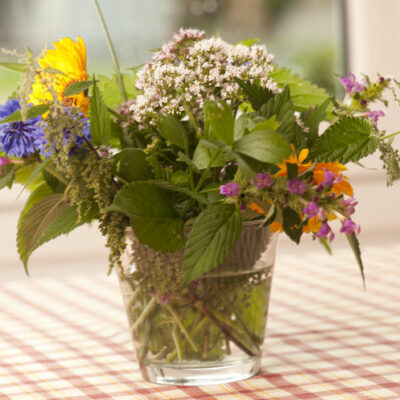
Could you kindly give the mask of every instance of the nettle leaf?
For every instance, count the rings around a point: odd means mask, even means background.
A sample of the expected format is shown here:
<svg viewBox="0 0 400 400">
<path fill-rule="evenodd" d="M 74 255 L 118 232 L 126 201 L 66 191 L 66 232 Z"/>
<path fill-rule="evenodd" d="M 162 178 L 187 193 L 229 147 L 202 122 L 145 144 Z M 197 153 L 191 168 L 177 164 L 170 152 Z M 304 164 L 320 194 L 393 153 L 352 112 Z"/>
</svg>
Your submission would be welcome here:
<svg viewBox="0 0 400 400">
<path fill-rule="evenodd" d="M 14 180 L 15 172 L 15 164 L 9 163 L 10 164 L 6 164 L 2 165 L 1 169 L 0 180 L 0 190 L 6 187 L 11 187 Z"/>
<path fill-rule="evenodd" d="M 249 101 L 252 106 L 254 110 L 259 111 L 263 105 L 267 103 L 270 99 L 274 97 L 274 93 L 269 90 L 260 86 L 260 84 L 256 82 L 252 83 L 248 81 L 243 81 L 237 78 L 236 82 L 238 83 L 242 90 L 244 97 Z"/>
<path fill-rule="evenodd" d="M 291 149 L 289 143 L 285 141 L 279 133 L 271 130 L 258 130 L 242 137 L 242 138 L 235 143 L 233 147 L 234 151 L 248 156 L 262 162 L 269 163 L 280 163 L 283 159 L 288 158 L 291 153 Z"/>
<path fill-rule="evenodd" d="M 80 81 L 74 82 L 68 85 L 65 89 L 63 93 L 64 97 L 69 97 L 78 94 L 87 90 L 92 86 L 94 82 L 91 80 L 87 80 L 85 81 Z"/>
<path fill-rule="evenodd" d="M 314 107 L 330 98 L 330 96 L 325 89 L 321 88 L 310 82 L 302 78 L 288 69 L 284 68 L 275 68 L 270 74 L 270 78 L 279 84 L 277 85 L 282 88 L 286 85 L 289 85 L 293 104 L 296 111 L 304 111 L 312 107 Z M 327 110 L 329 112 L 333 110 L 332 104 L 330 104 Z"/>
<path fill-rule="evenodd" d="M 142 150 L 138 149 L 130 148 L 132 149 L 126 149 L 119 153 L 120 158 L 117 171 L 117 175 L 125 181 L 130 182 L 150 179 L 152 176 L 151 172 L 151 168 L 149 164 L 146 160 L 147 156 Z"/>
<path fill-rule="evenodd" d="M 363 282 L 365 288 L 365 279 L 364 268 L 362 260 L 360 247 L 359 242 L 355 234 L 353 233 L 351 234 L 346 234 L 346 237 L 352 249 L 357 261 L 359 267 Z"/>
<path fill-rule="evenodd" d="M 289 207 L 285 207 L 282 213 L 283 221 L 282 226 L 284 231 L 295 243 L 299 244 L 302 233 L 301 219 L 300 218 L 296 211 Z"/>
<path fill-rule="evenodd" d="M 24 63 L 6 62 L 0 62 L 0 66 L 2 66 L 10 70 L 12 70 L 18 72 L 26 72 L 28 68 L 28 64 Z"/>
<path fill-rule="evenodd" d="M 110 121 L 107 109 L 101 93 L 96 84 L 95 79 L 93 79 L 93 83 L 92 94 L 90 102 L 89 113 L 89 117 L 91 128 L 91 136 L 93 144 L 97 146 L 104 145 L 108 145 L 110 138 Z"/>
<path fill-rule="evenodd" d="M 121 212 L 131 218 L 131 224 L 135 234 L 141 242 L 147 245 L 155 250 L 167 253 L 176 251 L 182 248 L 185 242 L 183 227 L 184 223 L 177 213 L 171 203 L 168 191 L 164 190 L 154 183 L 142 181 L 131 183 L 123 187 L 116 195 L 113 204 L 105 210 Z"/>
<path fill-rule="evenodd" d="M 323 103 L 316 106 L 305 111 L 301 115 L 301 119 L 306 127 L 308 127 L 309 131 L 302 134 L 307 137 L 307 144 L 308 148 L 311 148 L 317 139 L 319 132 L 319 127 L 320 123 L 324 120 L 326 116 L 326 112 L 327 108 L 330 103 L 330 99 L 326 99 Z"/>
<path fill-rule="evenodd" d="M 220 149 L 217 147 L 213 148 L 209 146 L 207 142 L 201 139 L 194 152 L 193 157 L 193 162 L 195 166 L 198 170 L 202 170 L 206 168 L 210 163 L 214 153 Z M 223 167 L 226 163 L 225 159 L 223 155 L 221 155 L 213 162 L 212 167 Z"/>
<path fill-rule="evenodd" d="M 40 104 L 42 105 L 37 105 L 28 107 L 26 110 L 26 115 L 25 113 L 26 120 L 27 120 L 38 117 L 44 114 L 49 110 L 50 106 L 49 104 Z M 23 116 L 22 115 L 21 110 L 18 110 L 1 120 L 0 119 L 0 124 L 7 123 L 18 122 L 23 120 Z"/>
<path fill-rule="evenodd" d="M 35 248 L 42 237 L 58 217 L 66 211 L 70 206 L 63 193 L 58 193 L 54 194 L 50 194 L 31 205 L 28 211 L 22 213 L 18 223 L 17 241 L 18 251 L 27 273 L 27 263 L 30 255 Z"/>
<path fill-rule="evenodd" d="M 266 104 L 261 108 L 261 113 L 267 118 L 272 118 L 274 115 L 280 124 L 278 130 L 285 138 L 288 142 L 293 143 L 295 139 L 294 132 L 295 120 L 293 104 L 292 104 L 289 86 L 285 86 L 284 90 L 281 93 L 274 97 Z"/>
<path fill-rule="evenodd" d="M 234 137 L 234 119 L 231 107 L 227 103 L 223 101 L 218 102 L 209 101 L 205 101 L 204 104 L 205 126 L 205 131 L 208 135 L 207 138 L 210 138 L 209 134 L 210 135 L 215 138 L 220 140 L 229 145 L 233 143 Z"/>
<path fill-rule="evenodd" d="M 347 117 L 332 125 L 316 140 L 315 145 L 310 149 L 309 159 L 315 161 L 333 162 L 336 161 L 345 164 L 351 161 L 357 161 L 368 155 L 373 153 L 377 148 L 379 141 L 375 136 L 371 136 L 372 129 L 370 124 L 364 119 L 351 117 Z"/>
<path fill-rule="evenodd" d="M 185 286 L 200 276 L 216 267 L 226 259 L 240 235 L 242 222 L 239 213 L 233 205 L 214 204 L 202 212 L 196 220 L 189 235 L 185 250 L 184 273 L 183 281 Z"/>
<path fill-rule="evenodd" d="M 179 147 L 186 152 L 188 151 L 189 142 L 187 133 L 182 123 L 177 119 L 171 115 L 159 115 L 157 123 L 157 129 L 159 132 L 166 140 Z"/>
</svg>

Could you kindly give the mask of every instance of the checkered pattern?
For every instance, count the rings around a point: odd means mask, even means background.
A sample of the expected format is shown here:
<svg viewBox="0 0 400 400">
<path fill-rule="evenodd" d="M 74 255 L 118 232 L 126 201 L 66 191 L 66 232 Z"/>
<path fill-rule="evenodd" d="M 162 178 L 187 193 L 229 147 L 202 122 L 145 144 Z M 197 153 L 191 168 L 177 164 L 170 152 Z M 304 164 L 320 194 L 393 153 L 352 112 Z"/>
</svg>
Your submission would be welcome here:
<svg viewBox="0 0 400 400">
<path fill-rule="evenodd" d="M 332 258 L 322 253 L 279 254 L 275 272 L 268 329 L 261 374 L 245 381 L 228 384 L 197 387 L 160 386 L 142 381 L 135 360 L 115 276 L 76 277 L 60 280 L 19 281 L 0 284 L 0 400 L 107 399 L 127 400 L 138 399 L 212 400 L 255 399 L 315 399 L 338 400 L 369 399 L 400 399 L 400 245 L 391 245 L 383 249 L 367 248 L 364 254 L 367 266 L 367 292 L 363 290 L 360 278 L 351 254 L 347 251 L 339 251 Z"/>
</svg>

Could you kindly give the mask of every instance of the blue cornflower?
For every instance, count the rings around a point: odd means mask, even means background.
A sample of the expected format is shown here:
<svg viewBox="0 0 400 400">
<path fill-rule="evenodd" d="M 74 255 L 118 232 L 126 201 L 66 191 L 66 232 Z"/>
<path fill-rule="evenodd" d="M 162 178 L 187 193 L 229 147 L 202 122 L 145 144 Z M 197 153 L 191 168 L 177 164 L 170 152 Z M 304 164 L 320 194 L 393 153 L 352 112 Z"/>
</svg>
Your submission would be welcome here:
<svg viewBox="0 0 400 400">
<path fill-rule="evenodd" d="M 77 135 L 75 139 L 75 143 L 76 145 L 72 147 L 70 151 L 70 156 L 76 153 L 77 149 L 79 149 L 83 143 L 85 138 L 89 141 L 91 140 L 90 125 L 87 117 L 83 113 L 79 113 L 74 119 L 80 118 L 82 125 L 82 135 Z M 35 149 L 39 151 L 42 156 L 49 157 L 54 149 L 55 151 L 55 145 L 51 146 L 48 145 L 48 139 L 42 133 L 36 137 L 34 144 Z M 73 126 L 70 128 L 66 127 L 63 131 L 65 139 L 65 143 L 67 144 L 69 136 L 70 137 Z M 68 108 L 66 108 L 67 114 L 68 112 Z"/>
<path fill-rule="evenodd" d="M 28 120 L 9 123 L 0 124 L 0 150 L 2 151 L 8 156 L 22 157 L 31 155 L 35 150 L 34 143 L 38 136 L 43 135 L 41 128 L 37 125 L 41 118 L 42 117 L 36 117 Z M 5 118 L 21 108 L 20 104 L 18 99 L 10 99 L 2 106 L 0 106 L 0 120 Z"/>
</svg>

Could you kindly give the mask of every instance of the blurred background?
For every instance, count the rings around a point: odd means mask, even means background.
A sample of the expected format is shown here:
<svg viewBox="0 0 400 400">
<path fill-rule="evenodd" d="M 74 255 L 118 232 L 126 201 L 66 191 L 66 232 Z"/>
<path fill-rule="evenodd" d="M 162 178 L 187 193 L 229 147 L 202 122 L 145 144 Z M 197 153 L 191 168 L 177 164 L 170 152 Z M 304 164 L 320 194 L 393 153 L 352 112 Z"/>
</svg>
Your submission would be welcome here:
<svg viewBox="0 0 400 400">
<path fill-rule="evenodd" d="M 337 82 L 337 75 L 345 75 L 351 70 L 358 74 L 365 73 L 375 77 L 377 72 L 400 77 L 400 56 L 393 54 L 391 44 L 400 38 L 397 27 L 400 5 L 398 0 L 379 2 L 372 0 L 126 0 L 109 1 L 99 0 L 116 48 L 122 69 L 138 66 L 148 61 L 152 55 L 149 49 L 159 48 L 182 26 L 203 29 L 210 35 L 218 35 L 232 43 L 247 38 L 259 38 L 275 56 L 276 62 L 281 66 L 287 66 L 338 96 L 343 95 L 343 90 Z M 0 0 L 0 47 L 24 52 L 27 45 L 36 54 L 62 37 L 82 36 L 86 43 L 88 72 L 112 73 L 112 64 L 92 0 L 34 0 Z M 360 239 L 363 245 L 377 246 L 400 241 L 400 183 L 388 190 L 382 172 L 354 166 L 348 171 L 360 203 L 355 217 L 363 229 Z M 107 272 L 107 252 L 104 246 L 104 240 L 94 226 L 79 228 L 68 236 L 54 241 L 38 251 L 31 257 L 30 270 L 32 277 L 59 276 L 75 273 Z M 0 279 L 26 279 L 17 254 L 15 239 L 18 214 L 29 193 L 20 194 L 21 188 L 16 186 L 11 190 L 0 191 L 0 251 Z M 19 74 L 0 69 L 0 102 L 4 102 L 18 82 Z M 307 240 L 300 249 L 282 237 L 280 251 L 301 252 L 311 248 L 320 251 L 317 243 Z M 400 110 L 391 105 L 391 117 L 380 124 L 389 132 L 400 129 Z M 370 169 L 381 165 L 376 156 L 363 161 Z M 333 247 L 340 247 L 347 244 L 339 238 Z M 9 57 L 3 53 L 0 57 L 5 62 Z"/>
</svg>

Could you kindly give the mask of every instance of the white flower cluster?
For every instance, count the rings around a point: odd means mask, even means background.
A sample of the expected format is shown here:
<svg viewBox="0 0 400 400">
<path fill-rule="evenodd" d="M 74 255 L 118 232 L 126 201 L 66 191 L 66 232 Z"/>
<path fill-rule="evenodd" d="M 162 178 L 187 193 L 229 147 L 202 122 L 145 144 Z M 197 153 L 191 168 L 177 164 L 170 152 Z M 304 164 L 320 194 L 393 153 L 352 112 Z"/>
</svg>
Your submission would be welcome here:
<svg viewBox="0 0 400 400">
<path fill-rule="evenodd" d="M 154 55 L 153 60 L 144 66 L 139 72 L 136 87 L 142 92 L 129 107 L 134 120 L 144 129 L 150 126 L 157 113 L 180 115 L 184 112 L 184 106 L 187 105 L 196 118 L 201 116 L 204 100 L 229 99 L 233 100 L 239 96 L 241 90 L 235 79 L 253 82 L 257 80 L 264 87 L 276 93 L 278 89 L 277 85 L 268 76 L 273 67 L 273 56 L 267 53 L 265 46 L 254 45 L 250 47 L 241 44 L 231 45 L 219 38 L 205 38 L 204 32 L 192 29 L 181 29 L 170 42 L 164 45 L 161 50 Z"/>
</svg>

